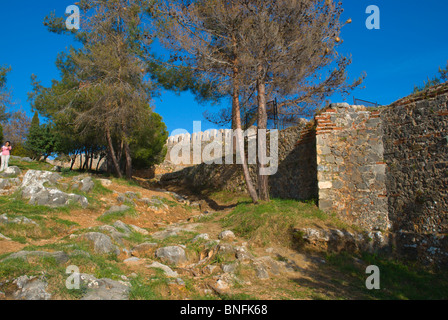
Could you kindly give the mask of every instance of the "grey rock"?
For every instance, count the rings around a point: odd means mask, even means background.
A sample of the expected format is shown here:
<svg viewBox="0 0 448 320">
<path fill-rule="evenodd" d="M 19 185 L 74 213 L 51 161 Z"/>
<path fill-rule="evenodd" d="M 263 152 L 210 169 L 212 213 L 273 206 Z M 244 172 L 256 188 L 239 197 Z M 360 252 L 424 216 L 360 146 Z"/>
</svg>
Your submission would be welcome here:
<svg viewBox="0 0 448 320">
<path fill-rule="evenodd" d="M 137 226 L 133 225 L 129 225 L 130 228 L 135 232 L 139 233 L 143 235 L 149 235 L 149 232 L 146 230 Z"/>
<path fill-rule="evenodd" d="M 14 281 L 18 289 L 18 290 L 13 293 L 13 297 L 18 300 L 51 300 L 51 294 L 46 292 L 48 284 L 41 279 L 34 277 L 29 277 L 25 275 L 18 278 Z"/>
<path fill-rule="evenodd" d="M 174 230 L 165 230 L 163 231 L 157 232 L 151 235 L 152 238 L 159 240 L 163 240 L 168 238 L 171 237 L 177 236 L 179 234 Z"/>
<path fill-rule="evenodd" d="M 21 183 L 20 179 L 16 178 L 11 178 L 9 179 L 0 179 L 0 190 L 10 188 L 15 186 L 19 186 Z"/>
<path fill-rule="evenodd" d="M 85 209 L 88 205 L 88 201 L 85 197 L 74 194 L 68 194 L 54 188 L 49 188 L 44 186 L 45 183 L 55 184 L 62 178 L 58 173 L 46 171 L 29 170 L 24 176 L 21 187 L 22 193 L 22 198 L 29 199 L 29 203 L 33 205 L 40 205 L 54 207 L 59 207 L 67 205 L 72 202 L 79 203 Z"/>
<path fill-rule="evenodd" d="M 22 216 L 18 216 L 13 218 L 7 218 L 9 217 L 5 214 L 1 215 L 0 216 L 0 224 L 25 224 L 25 225 L 29 224 L 38 225 L 36 222 L 28 218 Z"/>
<path fill-rule="evenodd" d="M 158 262 L 154 262 L 146 267 L 151 268 L 159 269 L 163 270 L 165 274 L 169 277 L 173 278 L 177 278 L 178 277 L 178 273 L 174 271 L 169 267 Z"/>
<path fill-rule="evenodd" d="M 192 241 L 192 242 L 196 242 L 200 240 L 204 240 L 206 241 L 210 240 L 209 235 L 207 234 L 199 234 L 201 235 L 197 235 Z"/>
<path fill-rule="evenodd" d="M 233 263 L 231 264 L 224 264 L 220 267 L 222 268 L 223 272 L 228 273 L 234 273 L 236 270 L 238 266 L 238 264 L 237 263 Z"/>
<path fill-rule="evenodd" d="M 94 183 L 91 177 L 88 177 L 81 180 L 81 183 L 82 185 L 80 190 L 83 192 L 84 192 L 88 193 L 92 191 L 94 187 Z"/>
<path fill-rule="evenodd" d="M 218 237 L 219 239 L 224 240 L 232 240 L 236 238 L 234 233 L 232 231 L 228 230 L 221 232 Z"/>
<path fill-rule="evenodd" d="M 9 167 L 4 171 L 0 173 L 0 175 L 4 177 L 17 176 L 22 174 L 22 170 L 19 168 L 15 166 L 10 166 L 12 167 Z"/>
<path fill-rule="evenodd" d="M 238 260 L 242 262 L 249 261 L 253 260 L 254 259 L 253 255 L 249 253 L 245 247 L 236 247 L 235 250 L 235 255 Z"/>
<path fill-rule="evenodd" d="M 236 250 L 235 249 L 232 245 L 228 244 L 219 244 L 218 247 L 218 252 L 224 254 L 235 254 Z"/>
<path fill-rule="evenodd" d="M 102 215 L 101 217 L 105 217 L 112 214 L 125 212 L 131 209 L 131 207 L 124 205 L 120 205 L 122 206 L 113 206 Z"/>
<path fill-rule="evenodd" d="M 0 233 L 0 240 L 5 240 L 10 241 L 11 239 L 7 237 Z"/>
<path fill-rule="evenodd" d="M 129 192 L 125 192 L 125 196 L 130 199 L 133 200 L 135 200 L 139 198 L 139 195 L 137 193 L 128 191 Z"/>
<path fill-rule="evenodd" d="M 2 262 L 14 259 L 22 259 L 26 260 L 30 257 L 49 258 L 54 258 L 57 262 L 61 264 L 65 264 L 69 259 L 69 257 L 65 252 L 61 251 L 56 252 L 34 251 L 20 251 L 12 254 L 0 261 L 1 262 Z"/>
<path fill-rule="evenodd" d="M 116 245 L 114 245 L 110 237 L 101 233 L 93 232 L 85 234 L 81 236 L 81 239 L 87 240 L 93 244 L 95 252 L 101 254 L 112 254 L 119 255 L 120 251 Z"/>
<path fill-rule="evenodd" d="M 164 261 L 173 265 L 179 265 L 186 262 L 187 260 L 186 254 L 184 249 L 178 246 L 169 246 L 171 247 L 166 247 L 158 249 L 156 252 L 156 257 Z"/>
<path fill-rule="evenodd" d="M 264 280 L 269 279 L 269 275 L 267 270 L 266 270 L 265 266 L 264 266 L 260 263 L 256 263 L 254 266 L 256 272 L 256 276 L 260 279 Z"/>
<path fill-rule="evenodd" d="M 128 235 L 132 233 L 132 232 L 126 224 L 119 220 L 115 222 L 113 226 L 122 230 L 123 230 L 124 233 Z"/>
<path fill-rule="evenodd" d="M 120 281 L 116 281 L 106 278 L 102 279 L 98 279 L 91 275 L 85 274 L 81 274 L 80 278 L 83 283 L 87 288 L 87 292 L 81 300 L 128 300 L 130 291 L 130 284 L 126 284 Z"/>
<path fill-rule="evenodd" d="M 61 172 L 62 171 L 62 167 L 60 166 L 54 166 L 52 169 L 52 171 L 57 172 Z"/>
</svg>

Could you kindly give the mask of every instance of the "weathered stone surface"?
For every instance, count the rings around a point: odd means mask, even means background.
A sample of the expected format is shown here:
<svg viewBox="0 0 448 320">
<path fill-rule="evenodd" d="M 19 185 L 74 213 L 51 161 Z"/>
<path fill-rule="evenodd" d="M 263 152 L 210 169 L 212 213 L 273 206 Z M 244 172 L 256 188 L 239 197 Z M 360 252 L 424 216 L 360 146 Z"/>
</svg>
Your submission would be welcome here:
<svg viewBox="0 0 448 320">
<path fill-rule="evenodd" d="M 174 271 L 169 267 L 160 263 L 156 262 L 151 263 L 153 264 L 146 266 L 149 268 L 154 268 L 163 270 L 165 274 L 169 277 L 173 278 L 177 278 L 178 277 L 178 273 Z"/>
<path fill-rule="evenodd" d="M 192 241 L 192 242 L 196 242 L 202 240 L 206 241 L 210 240 L 210 238 L 208 234 L 200 234 L 196 236 Z"/>
<path fill-rule="evenodd" d="M 121 230 L 126 234 L 128 235 L 132 233 L 132 232 L 127 225 L 123 222 L 119 220 L 115 222 L 114 222 L 113 226 L 120 229 Z"/>
<path fill-rule="evenodd" d="M 52 295 L 46 291 L 48 284 L 44 281 L 36 277 L 29 277 L 25 275 L 18 278 L 12 282 L 17 285 L 17 290 L 13 294 L 14 299 L 19 300 L 51 300 Z"/>
<path fill-rule="evenodd" d="M 50 188 L 43 185 L 46 184 L 55 184 L 62 178 L 58 173 L 45 171 L 28 170 L 24 177 L 21 186 L 22 194 L 22 198 L 29 199 L 29 203 L 35 205 L 41 205 L 55 207 L 65 206 L 73 202 L 81 204 L 84 208 L 88 206 L 88 202 L 86 198 L 82 196 L 74 194 L 67 194 L 55 188 Z"/>
<path fill-rule="evenodd" d="M 332 104 L 329 108 L 316 117 L 317 123 L 317 133 L 318 137 L 316 147 L 317 154 L 319 198 L 319 206 L 321 210 L 338 212 L 340 218 L 370 230 L 377 229 L 388 230 L 390 226 L 388 216 L 387 201 L 382 198 L 387 192 L 383 177 L 385 170 L 385 166 L 383 162 L 383 128 L 377 112 L 368 111 L 362 106 L 350 106 L 343 104 Z"/>
<path fill-rule="evenodd" d="M 26 260 L 31 257 L 44 258 L 54 258 L 57 262 L 61 264 L 65 264 L 69 259 L 69 257 L 65 252 L 61 251 L 56 252 L 34 251 L 20 251 L 12 254 L 0 261 L 1 262 L 2 262 L 14 259 L 22 259 Z"/>
<path fill-rule="evenodd" d="M 235 255 L 238 260 L 242 262 L 245 262 L 250 261 L 254 259 L 253 255 L 244 247 L 236 247 L 235 250 Z"/>
<path fill-rule="evenodd" d="M 238 264 L 237 263 L 233 263 L 231 264 L 224 264 L 220 267 L 222 268 L 223 272 L 228 273 L 234 273 L 236 270 L 238 266 Z"/>
<path fill-rule="evenodd" d="M 81 182 L 82 185 L 80 189 L 83 193 L 84 192 L 88 193 L 93 190 L 94 186 L 94 183 L 91 177 L 89 177 L 82 179 Z"/>
<path fill-rule="evenodd" d="M 269 178 L 271 196 L 279 198 L 290 198 L 300 200 L 305 200 L 318 197 L 315 144 L 315 136 L 312 130 L 306 126 L 308 121 L 302 118 L 296 126 L 279 131 L 279 138 L 278 159 L 280 164 L 277 173 Z M 247 191 L 243 173 L 240 165 L 226 164 L 223 158 L 223 164 L 208 165 L 204 163 L 199 165 L 185 168 L 181 170 L 165 174 L 161 178 L 161 183 L 176 184 L 181 183 L 199 189 L 214 189 L 241 192 Z M 251 177 L 255 184 L 257 183 L 256 165 L 250 165 L 249 169 Z M 168 155 L 177 141 L 175 139 L 168 143 Z M 180 196 L 178 201 L 183 203 L 187 200 Z M 207 207 L 201 208 L 201 210 L 207 210 Z M 225 144 L 223 150 L 225 153 Z M 206 146 L 205 142 L 202 146 Z"/>
<path fill-rule="evenodd" d="M 232 231 L 228 230 L 221 232 L 218 237 L 221 240 L 232 240 L 236 238 L 234 233 Z"/>
<path fill-rule="evenodd" d="M 12 188 L 20 185 L 21 183 L 20 179 L 18 178 L 12 178 L 8 179 L 0 179 L 0 190 Z"/>
<path fill-rule="evenodd" d="M 137 200 L 138 201 L 145 204 L 146 205 L 152 210 L 155 211 L 163 210 L 168 208 L 168 205 L 164 203 L 164 199 L 162 197 L 154 196 L 151 199 L 147 198 L 145 198 Z"/>
<path fill-rule="evenodd" d="M 137 226 L 133 225 L 129 225 L 130 228 L 135 232 L 139 233 L 143 235 L 149 235 L 149 232 L 146 230 Z"/>
<path fill-rule="evenodd" d="M 151 237 L 157 240 L 162 240 L 166 239 L 170 237 L 173 237 L 178 235 L 178 232 L 174 230 L 163 230 L 165 231 L 160 231 L 155 233 L 151 235 Z"/>
<path fill-rule="evenodd" d="M 83 283 L 87 288 L 87 292 L 81 300 L 128 300 L 131 287 L 130 288 L 130 284 L 112 280 L 106 278 L 102 279 L 98 279 L 91 275 L 87 274 L 80 274 L 80 278 Z"/>
<path fill-rule="evenodd" d="M 166 247 L 158 249 L 156 252 L 156 257 L 170 264 L 175 265 L 180 265 L 186 262 L 187 260 L 186 254 L 184 249 L 178 246 L 169 246 L 171 247 Z"/>
<path fill-rule="evenodd" d="M 125 212 L 131 209 L 131 207 L 124 205 L 120 205 L 122 206 L 113 206 L 102 215 L 101 217 L 106 217 L 113 214 Z"/>
<path fill-rule="evenodd" d="M 269 279 L 269 274 L 264 265 L 260 263 L 255 263 L 254 266 L 255 272 L 256 270 L 256 275 L 259 279 L 264 280 Z"/>
<path fill-rule="evenodd" d="M 11 166 L 7 168 L 7 169 L 0 173 L 0 176 L 6 177 L 15 176 L 21 175 L 22 173 L 21 169 L 15 166 Z"/>
<path fill-rule="evenodd" d="M 20 224 L 29 225 L 33 224 L 34 225 L 38 225 L 36 222 L 31 219 L 21 216 L 10 218 L 5 214 L 1 215 L 0 216 L 0 224 Z"/>
<path fill-rule="evenodd" d="M 119 255 L 120 251 L 116 245 L 114 245 L 110 237 L 101 233 L 96 232 L 93 232 L 84 234 L 80 237 L 82 240 L 86 240 L 93 244 L 94 250 L 96 253 L 103 254 L 112 254 Z"/>
<path fill-rule="evenodd" d="M 11 239 L 7 237 L 0 233 L 0 240 L 5 240 L 10 241 Z"/>
<path fill-rule="evenodd" d="M 122 262 L 129 265 L 131 264 L 135 264 L 140 262 L 141 260 L 140 258 L 136 257 L 133 257 L 126 259 Z"/>
</svg>

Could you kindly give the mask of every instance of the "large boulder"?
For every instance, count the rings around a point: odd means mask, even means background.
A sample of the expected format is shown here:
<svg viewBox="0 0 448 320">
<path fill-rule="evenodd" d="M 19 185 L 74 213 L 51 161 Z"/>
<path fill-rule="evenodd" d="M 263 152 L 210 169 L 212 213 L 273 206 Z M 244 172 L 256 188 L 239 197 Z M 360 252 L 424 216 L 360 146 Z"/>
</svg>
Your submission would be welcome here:
<svg viewBox="0 0 448 320">
<path fill-rule="evenodd" d="M 101 254 L 112 254 L 119 255 L 120 251 L 116 245 L 114 245 L 110 237 L 101 233 L 95 232 L 90 232 L 92 233 L 87 233 L 81 236 L 80 239 L 82 240 L 86 240 L 93 244 L 94 250 L 96 253 Z"/>
<path fill-rule="evenodd" d="M 130 284 L 105 278 L 103 279 L 98 279 L 91 275 L 85 274 L 80 274 L 80 279 L 83 284 L 87 287 L 87 292 L 81 300 L 128 300 L 130 291 Z"/>
<path fill-rule="evenodd" d="M 16 178 L 12 178 L 8 179 L 0 179 L 0 190 L 5 189 L 11 188 L 12 187 L 19 186 L 21 183 L 20 179 Z"/>
<path fill-rule="evenodd" d="M 40 205 L 54 207 L 58 207 L 65 206 L 71 203 L 78 203 L 85 209 L 88 205 L 88 199 L 79 195 L 65 193 L 55 188 L 51 188 L 44 185 L 48 184 L 54 185 L 62 178 L 58 173 L 46 171 L 29 170 L 24 176 L 21 187 L 22 193 L 22 198 L 29 199 L 29 203 L 33 205 Z"/>
<path fill-rule="evenodd" d="M 83 192 L 88 193 L 92 191 L 94 187 L 94 182 L 91 177 L 84 177 L 84 179 L 81 175 L 81 177 L 76 177 L 72 180 L 76 183 L 72 186 L 72 188 L 77 189 Z"/>
<path fill-rule="evenodd" d="M 36 251 L 21 251 L 14 253 L 3 259 L 0 262 L 3 262 L 14 259 L 21 259 L 26 260 L 31 257 L 44 258 L 54 258 L 57 262 L 61 264 L 65 264 L 69 259 L 69 257 L 65 252 L 61 251 L 56 252 Z"/>
<path fill-rule="evenodd" d="M 156 251 L 156 257 L 167 263 L 174 265 L 180 265 L 186 262 L 187 260 L 186 254 L 184 249 L 178 246 L 168 246 L 170 247 L 165 247 L 161 248 Z"/>
<path fill-rule="evenodd" d="M 5 177 L 18 176 L 22 174 L 22 173 L 21 169 L 15 166 L 10 166 L 12 167 L 8 167 L 5 171 L 1 172 L 0 171 L 0 176 Z"/>
<path fill-rule="evenodd" d="M 19 300 L 51 300 L 51 294 L 46 292 L 46 289 L 48 285 L 45 281 L 39 278 L 35 277 L 29 277 L 25 275 L 18 278 L 13 282 L 17 285 L 17 290 L 13 294 L 14 299 Z"/>
</svg>

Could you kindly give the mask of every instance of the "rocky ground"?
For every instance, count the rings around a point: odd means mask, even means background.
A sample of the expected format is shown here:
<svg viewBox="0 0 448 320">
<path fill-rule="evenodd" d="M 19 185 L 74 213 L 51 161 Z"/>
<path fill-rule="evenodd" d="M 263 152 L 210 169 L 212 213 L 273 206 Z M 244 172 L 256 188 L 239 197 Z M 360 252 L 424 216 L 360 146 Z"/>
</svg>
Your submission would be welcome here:
<svg viewBox="0 0 448 320">
<path fill-rule="evenodd" d="M 64 299 L 76 300 L 179 299 L 301 299 L 412 298 L 413 291 L 401 298 L 394 289 L 376 294 L 365 289 L 365 270 L 369 257 L 344 254 L 361 248 L 368 251 L 369 243 L 382 241 L 380 234 L 366 234 L 359 230 L 341 229 L 322 230 L 322 225 L 311 217 L 306 225 L 290 226 L 279 235 L 260 242 L 257 237 L 249 237 L 237 227 L 224 222 L 235 216 L 235 210 L 251 210 L 250 204 L 244 204 L 244 197 L 233 195 L 194 195 L 177 187 L 174 192 L 157 188 L 149 179 L 140 179 L 130 182 L 105 176 L 53 171 L 51 166 L 16 158 L 0 180 L 0 299 L 39 300 Z M 337 247 L 334 254 L 328 254 L 328 247 Z M 288 231 L 294 239 L 282 238 Z M 79 286 L 72 289 L 75 279 L 79 279 Z"/>
</svg>

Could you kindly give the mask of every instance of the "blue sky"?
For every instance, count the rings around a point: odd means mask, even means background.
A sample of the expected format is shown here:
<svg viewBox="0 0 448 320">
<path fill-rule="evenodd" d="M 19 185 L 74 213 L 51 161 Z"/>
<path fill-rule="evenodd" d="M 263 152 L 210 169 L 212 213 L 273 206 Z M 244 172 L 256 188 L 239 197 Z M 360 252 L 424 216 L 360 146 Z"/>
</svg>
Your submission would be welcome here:
<svg viewBox="0 0 448 320">
<path fill-rule="evenodd" d="M 445 66 L 448 59 L 448 29 L 446 19 L 448 11 L 448 0 L 410 0 L 406 1 L 392 0 L 342 0 L 344 9 L 343 20 L 351 18 L 354 22 L 344 28 L 341 36 L 344 42 L 338 51 L 345 54 L 351 53 L 353 61 L 347 72 L 351 79 L 358 77 L 364 70 L 368 75 L 363 85 L 366 89 L 358 89 L 349 97 L 347 102 L 353 103 L 353 96 L 385 105 L 409 94 L 415 85 L 419 85 L 430 76 L 436 75 L 439 66 Z M 0 65 L 10 65 L 13 69 L 8 78 L 8 85 L 12 90 L 17 109 L 20 107 L 31 115 L 30 107 L 27 101 L 27 92 L 31 91 L 30 78 L 32 73 L 36 74 L 45 86 L 51 85 L 51 79 L 57 79 L 59 75 L 54 63 L 58 52 L 64 51 L 73 43 L 71 37 L 52 34 L 43 26 L 43 18 L 53 10 L 59 16 L 63 15 L 66 7 L 77 1 L 63 0 L 16 1 L 0 0 L 0 21 L 1 25 L 0 48 Z M 193 121 L 202 120 L 202 130 L 214 128 L 214 125 L 205 121 L 202 115 L 207 106 L 198 105 L 191 94 L 185 93 L 179 96 L 167 92 L 155 101 L 156 111 L 161 114 L 170 132 L 180 127 L 192 131 Z M 368 5 L 377 5 L 381 11 L 381 30 L 368 30 L 364 24 L 368 16 L 365 12 Z M 336 95 L 331 101 L 339 102 L 343 100 Z"/>
</svg>

